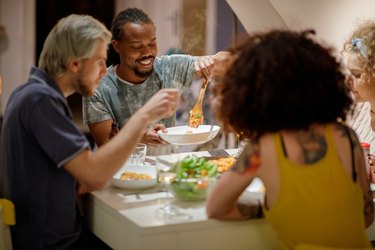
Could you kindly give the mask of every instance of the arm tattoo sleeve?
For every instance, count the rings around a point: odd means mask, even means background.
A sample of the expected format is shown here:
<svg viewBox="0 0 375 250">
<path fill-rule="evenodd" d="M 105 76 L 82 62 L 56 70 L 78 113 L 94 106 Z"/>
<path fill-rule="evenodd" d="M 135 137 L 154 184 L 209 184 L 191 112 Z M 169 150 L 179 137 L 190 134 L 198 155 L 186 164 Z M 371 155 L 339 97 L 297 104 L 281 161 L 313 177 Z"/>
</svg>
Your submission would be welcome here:
<svg viewBox="0 0 375 250">
<path fill-rule="evenodd" d="M 240 174 L 244 174 L 248 172 L 255 172 L 259 168 L 261 164 L 260 153 L 259 145 L 259 141 L 251 141 L 240 156 L 236 164 L 231 170 L 236 172 Z"/>
</svg>

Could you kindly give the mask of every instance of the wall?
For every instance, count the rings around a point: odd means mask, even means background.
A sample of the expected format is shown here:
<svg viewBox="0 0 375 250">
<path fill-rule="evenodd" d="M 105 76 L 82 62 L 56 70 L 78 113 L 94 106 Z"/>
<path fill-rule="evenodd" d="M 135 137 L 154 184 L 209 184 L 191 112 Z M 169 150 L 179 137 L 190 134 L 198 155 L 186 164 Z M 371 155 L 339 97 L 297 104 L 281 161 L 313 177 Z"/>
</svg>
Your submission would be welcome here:
<svg viewBox="0 0 375 250">
<path fill-rule="evenodd" d="M 242 22 L 248 31 L 276 28 L 281 28 L 297 30 L 312 28 L 316 30 L 318 38 L 323 41 L 339 50 L 342 43 L 359 22 L 368 18 L 375 18 L 375 1 L 371 0 L 359 0 L 355 1 L 349 0 L 315 0 L 313 1 L 307 0 L 227 0 L 233 9 L 237 11 Z"/>
<path fill-rule="evenodd" d="M 129 7 L 137 7 L 142 9 L 151 17 L 155 24 L 157 29 L 157 33 L 158 47 L 159 51 L 158 55 L 163 55 L 169 48 L 177 48 L 181 49 L 185 52 L 195 55 L 201 55 L 207 53 L 207 51 L 214 54 L 214 41 L 211 39 L 206 39 L 207 26 L 213 27 L 215 15 L 213 11 L 208 12 L 206 8 L 206 3 L 214 11 L 216 0 L 136 0 L 117 0 L 116 11 L 117 12 Z M 214 29 L 211 28 L 208 36 L 214 39 Z"/>
<path fill-rule="evenodd" d="M 253 30 L 261 28 L 273 23 L 295 29 L 314 28 L 317 32 L 317 36 L 338 49 L 344 40 L 360 20 L 370 17 L 375 18 L 375 0 L 369 0 L 317 0 L 313 1 L 309 0 L 226 0 L 239 4 L 244 16 L 249 18 L 250 22 L 245 27 Z M 6 37 L 0 39 L 0 72 L 3 82 L 3 93 L 0 104 L 0 112 L 3 113 L 4 107 L 10 93 L 20 84 L 26 80 L 30 68 L 34 63 L 35 57 L 34 53 L 35 43 L 35 0 L 0 0 L 0 23 L 6 27 Z M 178 12 L 182 0 L 117 0 L 116 9 L 118 11 L 130 5 L 137 5 L 150 14 L 158 28 L 157 32 L 158 36 L 159 53 L 165 52 L 168 48 L 179 44 L 179 35 L 172 35 L 181 31 L 175 28 L 180 26 L 174 18 L 173 11 L 168 11 L 172 8 Z M 212 24 L 207 24 L 206 29 L 214 27 L 220 29 L 214 19 L 221 19 L 220 15 L 216 18 L 213 12 L 217 6 L 216 2 L 221 0 L 206 0 L 207 18 Z M 215 44 L 212 39 L 216 32 L 206 31 L 207 38 L 204 45 L 209 53 L 215 52 Z M 228 34 L 222 39 L 228 39 Z"/>
<path fill-rule="evenodd" d="M 181 0 L 116 0 L 116 14 L 122 10 L 129 7 L 135 7 L 139 8 L 143 10 L 150 16 L 154 23 L 157 29 L 156 31 L 158 46 L 158 54 L 161 55 L 165 53 L 169 48 L 174 47 L 179 47 L 180 28 L 180 22 L 179 18 L 181 6 Z"/>
<path fill-rule="evenodd" d="M 2 75 L 3 85 L 3 92 L 0 105 L 0 113 L 2 114 L 7 100 L 11 92 L 20 84 L 26 81 L 29 72 L 30 66 L 34 65 L 35 31 L 35 27 L 34 23 L 35 17 L 35 0 L 0 0 L 0 22 L 5 28 L 6 35 L 4 39 L 0 39 L 0 74 Z"/>
<path fill-rule="evenodd" d="M 182 18 L 182 33 L 180 38 L 182 47 L 185 52 L 194 55 L 205 55 L 206 27 L 206 1 L 196 0 L 183 0 L 183 10 L 181 18 Z"/>
<path fill-rule="evenodd" d="M 375 19 L 375 1 L 371 0 L 359 0 L 355 1 L 347 0 L 332 0 L 328 1 L 324 0 L 320 0 L 310 1 L 306 0 L 302 1 L 298 0 L 288 0 L 288 8 L 284 4 L 284 0 L 270 0 L 273 5 L 279 12 L 289 27 L 293 29 L 300 29 L 313 27 L 317 32 L 318 37 L 332 45 L 338 49 L 340 49 L 343 42 L 355 28 L 357 24 L 365 19 L 370 18 Z"/>
<path fill-rule="evenodd" d="M 236 14 L 248 32 L 259 30 L 271 29 L 276 28 L 282 28 L 282 29 L 287 27 L 283 19 L 282 19 L 269 0 L 226 0 L 232 9 Z M 288 6 L 288 8 L 292 6 L 288 5 L 289 0 L 281 0 L 283 4 Z"/>
<path fill-rule="evenodd" d="M 215 43 L 217 51 L 222 50 L 227 50 L 231 45 L 237 41 L 236 36 L 241 36 L 247 32 L 240 21 L 228 4 L 226 0 L 216 0 L 217 3 L 216 14 L 218 18 L 216 20 L 216 25 Z M 247 15 L 248 13 L 244 14 Z"/>
</svg>

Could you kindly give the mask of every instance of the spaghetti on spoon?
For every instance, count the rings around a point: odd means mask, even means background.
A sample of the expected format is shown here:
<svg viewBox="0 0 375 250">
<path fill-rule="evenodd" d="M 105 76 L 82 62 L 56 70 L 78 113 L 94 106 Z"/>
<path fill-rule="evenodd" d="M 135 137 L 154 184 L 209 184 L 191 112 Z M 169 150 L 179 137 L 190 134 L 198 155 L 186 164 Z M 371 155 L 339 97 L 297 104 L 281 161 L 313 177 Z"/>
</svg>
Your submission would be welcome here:
<svg viewBox="0 0 375 250">
<path fill-rule="evenodd" d="M 201 88 L 197 102 L 193 108 L 194 109 L 190 110 L 190 114 L 188 122 L 188 126 L 192 128 L 198 128 L 198 126 L 203 124 L 204 118 L 202 106 L 202 104 L 205 93 L 208 83 L 208 78 L 204 77 L 203 79 Z"/>
</svg>

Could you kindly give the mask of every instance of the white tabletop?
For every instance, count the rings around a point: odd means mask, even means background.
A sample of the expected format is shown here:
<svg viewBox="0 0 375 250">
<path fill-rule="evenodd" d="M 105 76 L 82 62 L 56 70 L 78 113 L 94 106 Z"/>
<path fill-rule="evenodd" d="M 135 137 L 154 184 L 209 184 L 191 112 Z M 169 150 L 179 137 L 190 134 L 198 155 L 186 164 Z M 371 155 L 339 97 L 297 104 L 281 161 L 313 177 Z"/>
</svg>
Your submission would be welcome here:
<svg viewBox="0 0 375 250">
<path fill-rule="evenodd" d="M 120 189 L 111 186 L 104 190 L 92 192 L 84 201 L 85 207 L 85 215 L 93 232 L 114 249 L 213 249 L 218 250 L 223 249 L 277 249 L 277 241 L 271 226 L 264 220 L 230 221 L 220 221 L 208 219 L 205 210 L 205 202 L 184 202 L 173 199 L 172 194 L 168 196 L 161 186 L 156 186 L 150 189 L 142 190 L 130 190 Z M 183 212 L 190 215 L 191 219 L 184 221 L 175 221 L 162 218 L 155 213 L 156 209 L 165 205 L 169 200 Z M 252 192 L 250 188 L 241 198 L 251 200 L 263 200 L 263 192 Z M 190 154 L 194 154 L 202 156 L 209 156 L 208 152 L 198 152 L 194 153 L 181 153 L 177 158 Z M 172 162 L 176 159 L 174 155 L 160 157 L 167 163 Z M 230 154 L 236 153 L 236 150 L 228 150 Z"/>
<path fill-rule="evenodd" d="M 172 194 L 168 196 L 161 186 L 156 186 L 152 188 L 143 190 L 130 190 L 120 189 L 111 186 L 104 190 L 93 192 L 84 200 L 85 214 L 91 230 L 99 237 L 114 249 L 163 249 L 168 250 L 213 249 L 217 250 L 236 249 L 278 249 L 277 240 L 272 228 L 264 219 L 241 221 L 220 221 L 207 218 L 205 211 L 205 202 L 182 202 L 172 198 Z M 169 200 L 183 212 L 190 215 L 192 219 L 185 221 L 176 221 L 160 218 L 155 211 L 167 203 Z M 240 198 L 251 201 L 263 200 L 263 193 L 258 191 L 259 181 L 254 181 Z M 183 153 L 179 155 L 160 156 L 161 161 L 168 164 L 189 154 L 194 154 L 202 156 L 209 156 L 208 152 L 196 152 L 194 153 Z M 367 231 L 370 240 L 375 240 L 375 222 Z M 229 154 L 234 154 L 237 150 L 228 150 Z M 156 159 L 151 157 L 151 161 Z"/>
</svg>

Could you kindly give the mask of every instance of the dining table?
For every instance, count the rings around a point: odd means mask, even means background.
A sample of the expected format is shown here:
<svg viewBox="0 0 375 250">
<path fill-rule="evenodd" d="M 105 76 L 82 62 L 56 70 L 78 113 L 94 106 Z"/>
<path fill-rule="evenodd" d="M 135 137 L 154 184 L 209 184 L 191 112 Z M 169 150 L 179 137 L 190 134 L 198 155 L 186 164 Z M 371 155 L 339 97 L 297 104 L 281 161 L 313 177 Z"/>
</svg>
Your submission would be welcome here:
<svg viewBox="0 0 375 250">
<path fill-rule="evenodd" d="M 208 218 L 205 211 L 205 201 L 181 201 L 177 199 L 161 185 L 159 184 L 151 188 L 135 190 L 118 188 L 111 185 L 100 191 L 94 191 L 85 196 L 82 200 L 83 215 L 91 231 L 113 249 L 142 250 L 189 250 L 193 249 L 197 250 L 204 249 L 226 250 L 233 249 L 239 250 L 244 249 L 279 249 L 276 235 L 271 226 L 265 219 L 257 219 L 232 221 L 223 221 Z M 187 155 L 210 156 L 210 152 L 205 151 L 189 152 L 156 157 L 146 156 L 146 164 L 159 164 L 168 165 L 177 159 L 181 159 Z M 167 219 L 157 214 L 156 210 L 169 202 L 173 203 L 181 212 L 189 215 L 189 219 Z M 264 192 L 254 185 L 250 184 L 240 197 L 243 202 L 263 202 Z M 366 230 L 370 240 L 375 240 L 375 222 Z M 229 155 L 235 155 L 239 149 L 226 149 Z"/>
</svg>

